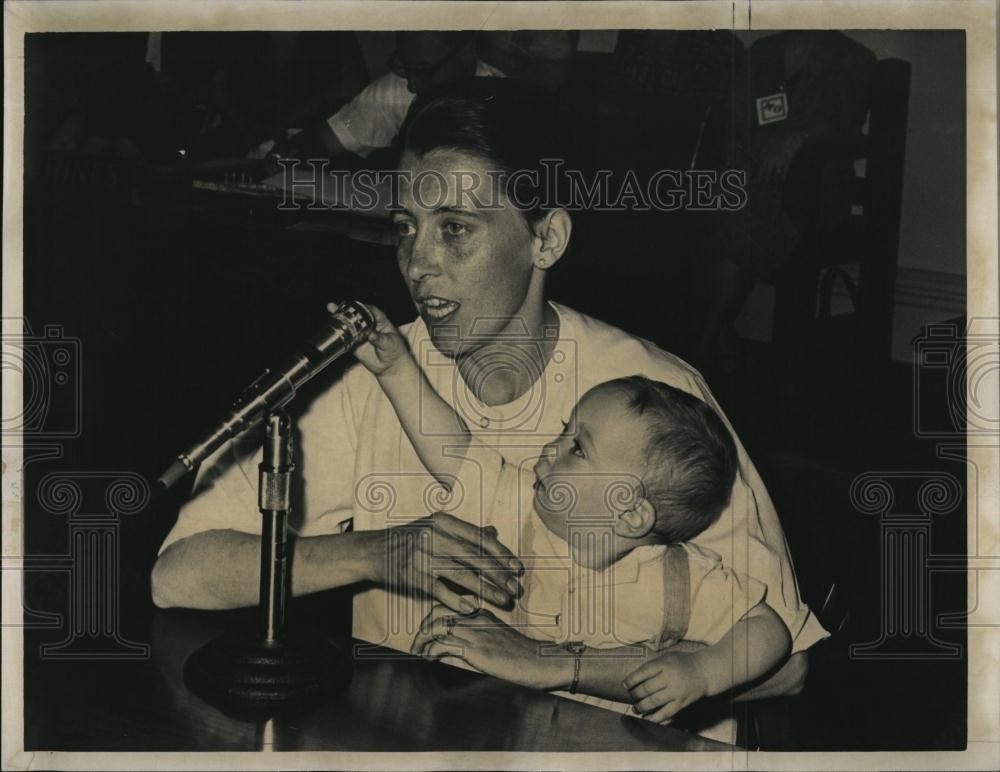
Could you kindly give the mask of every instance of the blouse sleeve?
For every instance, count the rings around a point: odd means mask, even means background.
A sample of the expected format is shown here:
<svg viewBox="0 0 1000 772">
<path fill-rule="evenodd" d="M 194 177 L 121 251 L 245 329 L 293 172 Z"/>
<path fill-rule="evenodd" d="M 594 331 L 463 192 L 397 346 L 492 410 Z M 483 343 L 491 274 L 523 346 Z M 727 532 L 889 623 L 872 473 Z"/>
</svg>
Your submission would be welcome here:
<svg viewBox="0 0 1000 772">
<path fill-rule="evenodd" d="M 353 471 L 357 432 L 358 409 L 355 404 L 364 388 L 364 373 L 355 365 L 332 387 L 317 398 L 298 421 L 296 462 L 302 474 L 303 494 L 301 513 L 293 512 L 289 527 L 305 536 L 342 531 L 353 515 Z M 181 507 L 177 521 L 160 548 L 160 554 L 170 545 L 186 537 L 211 530 L 226 529 L 260 535 L 262 524 L 257 504 L 258 466 L 262 459 L 260 431 L 252 431 L 225 444 L 204 462 L 199 469 L 191 499 Z"/>
</svg>

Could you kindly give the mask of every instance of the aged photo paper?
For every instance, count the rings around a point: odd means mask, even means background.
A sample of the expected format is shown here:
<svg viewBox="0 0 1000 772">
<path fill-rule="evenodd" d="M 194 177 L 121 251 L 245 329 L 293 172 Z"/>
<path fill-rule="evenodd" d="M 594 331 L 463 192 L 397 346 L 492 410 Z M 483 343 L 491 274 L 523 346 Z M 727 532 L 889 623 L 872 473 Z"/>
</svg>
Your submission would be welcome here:
<svg viewBox="0 0 1000 772">
<path fill-rule="evenodd" d="M 998 261 L 997 4 L 988 0 L 719 0 L 552 2 L 283 0 L 52 0 L 4 0 L 2 769 L 679 769 L 1000 769 L 1000 265 Z M 422 68 L 401 61 L 391 33 L 441 30 L 493 35 L 530 58 L 521 78 L 558 78 L 562 52 L 533 50 L 521 31 L 570 32 L 572 54 L 601 68 L 623 60 L 624 40 L 638 40 L 633 58 L 615 72 L 643 104 L 637 113 L 603 114 L 611 130 L 569 131 L 594 167 L 610 152 L 624 166 L 643 156 L 639 142 L 688 144 L 668 162 L 685 174 L 704 164 L 718 112 L 684 113 L 695 101 L 671 80 L 684 66 L 651 31 L 691 32 L 691 58 L 703 54 L 714 29 L 751 58 L 774 33 L 832 31 L 886 72 L 905 72 L 902 101 L 862 104 L 859 138 L 896 104 L 898 124 L 879 157 L 900 162 L 895 187 L 876 188 L 888 206 L 892 264 L 886 285 L 871 290 L 860 258 L 825 265 L 818 302 L 832 318 L 876 297 L 885 339 L 851 338 L 853 347 L 882 346 L 878 367 L 842 363 L 780 317 L 781 278 L 749 286 L 733 316 L 741 368 L 718 374 L 663 330 L 704 310 L 675 284 L 685 269 L 677 256 L 713 228 L 633 231 L 636 219 L 573 220 L 577 243 L 552 280 L 562 293 L 554 296 L 696 363 L 740 435 L 770 492 L 794 560 L 789 593 L 803 592 L 838 652 L 838 672 L 813 659 L 805 693 L 731 711 L 745 723 L 722 744 L 676 724 L 671 747 L 658 747 L 660 726 L 557 698 L 447 675 L 420 660 L 399 666 L 369 656 L 371 697 L 351 692 L 359 713 L 242 720 L 210 710 L 181 677 L 187 654 L 227 628 L 230 611 L 178 611 L 150 595 L 150 573 L 186 499 L 182 491 L 157 492 L 156 475 L 267 362 L 289 352 L 283 331 L 306 331 L 325 301 L 361 300 L 413 311 L 392 261 L 357 258 L 390 254 L 408 225 L 386 227 L 385 212 L 325 217 L 348 193 L 324 191 L 314 212 L 295 199 L 303 186 L 279 161 L 286 145 L 256 134 L 246 154 L 170 146 L 167 161 L 129 137 L 151 125 L 164 136 L 215 136 L 241 94 L 279 93 L 267 59 L 238 90 L 216 71 L 195 86 L 162 87 L 168 40 L 262 40 L 270 33 L 315 33 L 323 43 L 301 60 L 321 62 L 327 33 L 343 47 L 344 102 L 362 86 L 389 73 L 412 79 Z M 720 147 L 735 147 L 741 119 L 754 133 L 792 124 L 798 111 L 790 42 L 782 75 L 747 100 L 755 70 L 721 100 L 750 105 L 720 131 Z M 133 100 L 118 62 L 133 61 L 174 103 Z M 823 66 L 847 72 L 848 53 L 803 55 L 804 93 L 817 94 Z M 669 246 L 634 270 L 610 249 L 639 249 L 660 236 Z M 866 171 L 853 155 L 840 167 L 854 184 L 883 172 L 874 149 Z M 579 89 L 598 116 L 604 99 L 597 79 Z M 172 113 L 184 99 L 213 102 L 216 112 Z M 753 185 L 734 194 L 734 212 L 754 201 Z M 772 361 L 772 350 L 794 338 L 799 352 Z M 768 498 L 747 481 L 752 507 L 771 508 Z M 835 696 L 836 710 L 809 700 L 811 691 Z M 643 110 L 657 114 L 660 128 L 642 128 Z M 782 604 L 765 591 L 749 604 Z M 831 107 L 826 94 L 811 108 L 822 114 Z M 438 687 L 448 699 L 420 701 Z M 429 313 L 451 314 L 447 300 Z"/>
</svg>

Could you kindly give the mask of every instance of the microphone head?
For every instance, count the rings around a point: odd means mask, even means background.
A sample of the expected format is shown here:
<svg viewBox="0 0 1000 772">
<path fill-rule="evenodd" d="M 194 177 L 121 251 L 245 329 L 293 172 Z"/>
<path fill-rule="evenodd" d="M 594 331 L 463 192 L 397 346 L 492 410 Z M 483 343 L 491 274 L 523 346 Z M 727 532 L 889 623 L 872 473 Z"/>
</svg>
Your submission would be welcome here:
<svg viewBox="0 0 1000 772">
<path fill-rule="evenodd" d="M 364 341 L 375 326 L 375 317 L 366 306 L 358 301 L 349 301 L 341 305 L 330 315 L 344 326 L 352 339 L 352 343 Z"/>
</svg>

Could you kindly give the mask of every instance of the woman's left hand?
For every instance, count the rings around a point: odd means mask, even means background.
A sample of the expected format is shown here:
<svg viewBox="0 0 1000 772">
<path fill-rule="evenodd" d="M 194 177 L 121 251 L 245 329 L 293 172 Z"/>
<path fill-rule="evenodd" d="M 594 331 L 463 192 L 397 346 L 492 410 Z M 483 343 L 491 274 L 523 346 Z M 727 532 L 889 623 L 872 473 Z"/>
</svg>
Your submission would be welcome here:
<svg viewBox="0 0 1000 772">
<path fill-rule="evenodd" d="M 573 664 L 572 657 L 545 655 L 541 652 L 542 647 L 554 647 L 553 643 L 528 638 L 500 620 L 490 611 L 483 609 L 469 615 L 458 615 L 445 606 L 439 604 L 434 606 L 422 623 L 411 647 L 411 652 L 435 660 L 449 655 L 459 658 L 484 673 L 529 687 L 544 690 L 567 688 L 572 680 Z"/>
</svg>

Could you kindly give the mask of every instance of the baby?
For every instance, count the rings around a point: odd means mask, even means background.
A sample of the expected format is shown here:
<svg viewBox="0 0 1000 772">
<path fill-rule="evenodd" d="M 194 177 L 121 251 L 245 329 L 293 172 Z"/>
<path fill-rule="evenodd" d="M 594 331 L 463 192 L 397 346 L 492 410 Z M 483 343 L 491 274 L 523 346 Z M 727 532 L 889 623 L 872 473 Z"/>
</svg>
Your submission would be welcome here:
<svg viewBox="0 0 1000 772">
<path fill-rule="evenodd" d="M 376 330 L 355 355 L 377 378 L 423 465 L 446 489 L 458 482 L 469 491 L 481 480 L 480 501 L 487 502 L 479 524 L 495 527 L 525 562 L 524 593 L 512 611 L 497 610 L 497 617 L 529 638 L 548 642 L 548 650 L 564 644 L 576 658 L 570 693 L 580 685 L 580 657 L 589 649 L 627 649 L 633 656 L 669 648 L 682 639 L 706 647 L 658 670 L 650 681 L 669 679 L 673 712 L 702 697 L 717 694 L 762 676 L 788 654 L 790 643 L 783 621 L 764 603 L 764 586 L 726 570 L 718 557 L 687 542 L 713 524 L 728 504 L 737 469 L 736 445 L 722 420 L 708 405 L 690 394 L 641 376 L 616 379 L 591 388 L 576 404 L 562 434 L 547 445 L 530 473 L 476 440 L 454 409 L 434 392 L 400 334 L 379 309 L 371 308 L 377 319 Z M 747 661 L 742 668 L 733 664 L 734 647 L 742 648 Z M 606 708 L 624 705 L 591 698 Z M 455 617 L 444 617 L 450 633 Z M 541 657 L 562 668 L 556 657 Z"/>
</svg>

